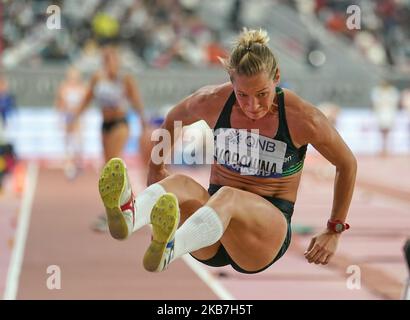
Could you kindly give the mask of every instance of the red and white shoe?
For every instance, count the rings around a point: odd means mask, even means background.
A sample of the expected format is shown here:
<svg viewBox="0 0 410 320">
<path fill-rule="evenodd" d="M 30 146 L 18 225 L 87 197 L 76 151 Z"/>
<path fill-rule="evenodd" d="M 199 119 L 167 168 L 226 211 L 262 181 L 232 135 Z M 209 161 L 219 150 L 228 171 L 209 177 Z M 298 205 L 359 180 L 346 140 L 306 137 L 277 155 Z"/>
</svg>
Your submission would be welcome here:
<svg viewBox="0 0 410 320">
<path fill-rule="evenodd" d="M 135 220 L 135 215 L 136 211 L 135 204 L 135 198 L 131 188 L 127 171 L 125 164 L 121 158 L 112 158 L 107 162 L 102 171 L 99 180 L 99 192 L 106 211 L 109 230 L 113 238 L 121 240 L 126 239 L 133 231 Z"/>
</svg>

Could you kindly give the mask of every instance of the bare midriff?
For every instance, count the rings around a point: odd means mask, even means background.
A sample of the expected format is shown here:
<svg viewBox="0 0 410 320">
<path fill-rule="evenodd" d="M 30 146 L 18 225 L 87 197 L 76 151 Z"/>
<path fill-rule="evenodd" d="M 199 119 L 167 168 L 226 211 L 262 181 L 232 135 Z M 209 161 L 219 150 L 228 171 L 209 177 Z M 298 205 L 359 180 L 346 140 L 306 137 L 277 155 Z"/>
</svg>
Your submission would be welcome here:
<svg viewBox="0 0 410 320">
<path fill-rule="evenodd" d="M 290 201 L 294 203 L 296 201 L 297 191 L 299 186 L 302 170 L 290 176 L 279 178 L 264 178 L 242 175 L 228 169 L 219 164 L 213 164 L 211 170 L 210 183 L 213 184 L 233 187 L 260 195 L 278 198 Z"/>
<path fill-rule="evenodd" d="M 106 107 L 102 108 L 103 120 L 106 121 L 110 121 L 118 119 L 126 116 L 126 113 L 123 108 L 122 108 L 118 106 L 113 106 L 115 107 Z"/>
</svg>

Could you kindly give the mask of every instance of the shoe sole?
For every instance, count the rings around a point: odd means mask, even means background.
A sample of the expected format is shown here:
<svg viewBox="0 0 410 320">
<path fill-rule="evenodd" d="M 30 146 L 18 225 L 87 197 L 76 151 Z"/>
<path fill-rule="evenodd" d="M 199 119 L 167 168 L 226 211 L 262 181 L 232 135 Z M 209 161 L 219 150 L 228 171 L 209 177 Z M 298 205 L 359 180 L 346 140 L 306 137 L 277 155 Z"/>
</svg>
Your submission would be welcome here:
<svg viewBox="0 0 410 320">
<path fill-rule="evenodd" d="M 126 182 L 126 167 L 122 160 L 118 158 L 113 158 L 107 162 L 103 169 L 99 179 L 99 192 L 105 208 L 107 216 L 107 221 L 110 234 L 114 238 L 120 240 L 127 238 L 128 234 L 128 228 L 120 206 L 120 197 L 125 188 Z"/>
<path fill-rule="evenodd" d="M 144 256 L 143 263 L 144 267 L 147 271 L 154 272 L 163 270 L 159 267 L 164 263 L 164 251 L 165 253 L 167 243 L 173 238 L 179 223 L 179 212 L 178 201 L 175 195 L 171 193 L 166 193 L 159 198 L 153 208 L 150 216 L 152 227 L 152 241 Z"/>
</svg>

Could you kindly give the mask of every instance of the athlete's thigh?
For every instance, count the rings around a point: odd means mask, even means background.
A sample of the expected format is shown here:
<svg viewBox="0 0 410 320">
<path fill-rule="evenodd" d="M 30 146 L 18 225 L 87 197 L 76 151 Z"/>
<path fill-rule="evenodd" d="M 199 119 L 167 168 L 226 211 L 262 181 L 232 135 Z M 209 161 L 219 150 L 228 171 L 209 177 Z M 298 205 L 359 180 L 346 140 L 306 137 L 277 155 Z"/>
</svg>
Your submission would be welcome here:
<svg viewBox="0 0 410 320">
<path fill-rule="evenodd" d="M 221 240 L 221 242 L 232 259 L 245 270 L 252 271 L 260 270 L 272 261 L 276 256 L 282 246 L 286 236 L 288 226 L 286 220 L 280 210 L 261 196 L 241 190 L 235 189 L 235 193 L 231 198 L 234 213 L 226 230 Z"/>
<path fill-rule="evenodd" d="M 120 157 L 127 141 L 129 136 L 129 130 L 128 125 L 124 124 L 125 123 L 120 123 L 113 128 L 107 132 L 103 133 L 103 142 L 104 154 L 107 161 L 114 157 Z"/>
<path fill-rule="evenodd" d="M 195 210 L 202 206 L 208 201 L 210 197 L 207 190 L 203 186 L 190 176 L 183 174 L 176 173 L 169 176 L 158 182 L 163 186 L 167 191 L 175 194 L 178 199 L 180 206 L 186 208 L 186 211 L 190 211 Z"/>
</svg>

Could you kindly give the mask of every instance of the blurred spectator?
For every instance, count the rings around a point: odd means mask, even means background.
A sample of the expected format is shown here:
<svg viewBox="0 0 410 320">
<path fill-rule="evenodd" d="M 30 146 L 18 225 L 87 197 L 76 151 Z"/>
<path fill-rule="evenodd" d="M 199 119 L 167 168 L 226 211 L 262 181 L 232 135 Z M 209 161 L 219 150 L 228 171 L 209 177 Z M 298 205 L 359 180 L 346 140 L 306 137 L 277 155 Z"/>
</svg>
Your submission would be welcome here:
<svg viewBox="0 0 410 320">
<path fill-rule="evenodd" d="M 354 42 L 357 47 L 361 53 L 365 55 L 369 60 L 375 64 L 380 65 L 385 65 L 388 59 L 387 58 L 386 50 L 384 48 L 379 38 L 372 34 L 371 32 L 363 31 L 356 35 Z"/>
<path fill-rule="evenodd" d="M 404 89 L 401 94 L 401 105 L 402 109 L 406 112 L 407 116 L 408 124 L 408 132 L 409 148 L 410 151 L 410 87 L 409 87 L 405 89 Z"/>
<path fill-rule="evenodd" d="M 76 66 L 85 73 L 89 73 L 93 72 L 98 69 L 101 64 L 101 54 L 98 45 L 96 41 L 89 39 L 85 44 L 83 48 L 78 56 L 76 60 Z"/>
<path fill-rule="evenodd" d="M 231 29 L 235 32 L 241 31 L 243 27 L 243 25 L 241 17 L 243 4 L 243 0 L 234 0 L 230 14 L 229 19 Z"/>
<path fill-rule="evenodd" d="M 111 40 L 112 39 L 118 37 L 119 33 L 119 23 L 117 19 L 107 14 L 103 13 L 97 13 L 92 20 L 93 30 L 94 32 L 99 38 L 104 40 L 107 39 Z"/>
<path fill-rule="evenodd" d="M 4 43 L 6 50 L 22 46 L 22 52 L 25 47 L 21 43 L 37 48 L 29 53 L 30 57 L 25 56 L 23 60 L 29 61 L 35 59 L 36 54 L 40 51 L 42 60 L 56 59 L 69 61 L 76 57 L 91 41 L 102 45 L 115 39 L 118 45 L 129 47 L 139 59 L 147 65 L 157 67 L 165 67 L 175 64 L 208 65 L 209 59 L 213 65 L 213 51 L 222 49 L 222 45 L 215 41 L 214 31 L 202 21 L 198 12 L 200 8 L 200 0 L 91 0 L 83 1 L 79 0 L 57 1 L 61 9 L 62 19 L 62 29 L 57 33 L 49 34 L 43 29 L 47 6 L 56 3 L 50 0 L 36 1 L 30 0 L 12 2 L 5 7 L 4 20 Z M 40 39 L 38 30 L 47 35 L 46 39 Z"/>
<path fill-rule="evenodd" d="M 7 119 L 15 107 L 15 101 L 13 95 L 9 91 L 7 80 L 1 75 L 0 76 L 0 137 L 0 191 L 1 191 L 4 179 L 7 174 L 10 173 L 16 161 L 16 157 L 14 151 L 13 145 L 7 142 L 4 135 L 5 128 L 7 121 Z"/>
<path fill-rule="evenodd" d="M 0 110 L 1 122 L 2 122 L 4 126 L 6 126 L 8 117 L 15 107 L 15 99 L 13 95 L 9 90 L 9 88 L 7 80 L 1 75 L 0 76 Z"/>
<path fill-rule="evenodd" d="M 313 4 L 313 11 L 317 19 L 330 31 L 342 35 L 351 40 L 368 59 L 376 64 L 397 67 L 397 70 L 410 72 L 410 1 L 404 0 L 360 0 L 353 3 L 349 0 L 340 0 L 336 1 L 326 0 L 294 0 L 292 1 L 284 1 L 303 14 L 310 14 Z M 359 29 L 349 30 L 346 25 L 346 21 L 348 17 L 347 8 L 353 4 L 357 5 L 360 9 L 361 24 Z"/>
<path fill-rule="evenodd" d="M 405 89 L 404 89 L 401 94 L 401 105 L 402 109 L 408 112 L 410 116 L 410 87 L 409 87 Z"/>
<path fill-rule="evenodd" d="M 210 41 L 206 46 L 205 51 L 206 49 L 206 59 L 209 64 L 214 65 L 220 65 L 221 62 L 220 62 L 219 58 L 225 58 L 229 55 L 227 51 L 220 43 L 215 37 L 214 41 Z"/>
<path fill-rule="evenodd" d="M 388 135 L 394 124 L 395 119 L 398 109 L 399 105 L 400 95 L 399 90 L 387 81 L 385 80 L 378 85 L 373 88 L 371 94 L 371 98 L 373 106 L 374 111 L 377 119 L 378 125 L 382 135 L 382 155 L 387 155 L 388 148 L 387 141 Z"/>
<path fill-rule="evenodd" d="M 1 191 L 3 186 L 4 178 L 10 173 L 11 173 L 16 164 L 17 160 L 16 154 L 15 154 L 13 145 L 9 143 L 2 143 L 0 140 L 0 193 Z M 0 130 L 1 132 L 1 127 Z"/>
</svg>

